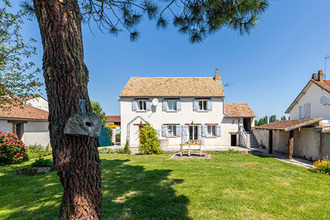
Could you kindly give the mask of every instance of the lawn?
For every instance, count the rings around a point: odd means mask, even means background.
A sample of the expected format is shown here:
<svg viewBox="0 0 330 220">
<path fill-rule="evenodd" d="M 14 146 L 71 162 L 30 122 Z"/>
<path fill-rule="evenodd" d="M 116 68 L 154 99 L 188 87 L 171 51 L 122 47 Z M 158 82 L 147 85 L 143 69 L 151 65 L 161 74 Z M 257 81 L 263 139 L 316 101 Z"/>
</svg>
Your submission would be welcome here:
<svg viewBox="0 0 330 220">
<path fill-rule="evenodd" d="M 282 162 L 271 158 L 255 155 L 212 153 L 212 160 L 170 160 L 171 155 L 132 156 L 117 154 L 101 155 L 102 161 L 103 219 L 261 219 L 328 219 L 330 215 L 330 177 L 310 172 L 304 168 Z M 15 174 L 15 169 L 30 165 L 34 160 L 21 164 L 8 167 L 0 167 L 0 219 L 56 219 L 61 201 L 62 188 L 55 172 L 40 176 L 27 176 Z"/>
</svg>

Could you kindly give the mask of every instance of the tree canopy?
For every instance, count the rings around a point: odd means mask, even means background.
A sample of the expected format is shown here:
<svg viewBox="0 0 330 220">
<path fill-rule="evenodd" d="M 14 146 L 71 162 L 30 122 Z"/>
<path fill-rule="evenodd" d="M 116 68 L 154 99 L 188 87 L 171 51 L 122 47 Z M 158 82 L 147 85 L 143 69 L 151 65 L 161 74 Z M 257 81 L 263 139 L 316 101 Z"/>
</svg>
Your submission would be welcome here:
<svg viewBox="0 0 330 220">
<path fill-rule="evenodd" d="M 125 31 L 129 32 L 131 41 L 135 40 L 141 35 L 137 28 L 138 24 L 142 21 L 144 14 L 150 20 L 154 20 L 158 29 L 166 29 L 171 22 L 176 27 L 180 33 L 188 35 L 190 42 L 195 43 L 203 41 L 206 37 L 215 33 L 221 29 L 226 27 L 237 31 L 241 34 L 250 33 L 251 29 L 260 22 L 260 15 L 265 11 L 268 6 L 268 0 L 173 0 L 155 1 L 149 0 L 78 0 L 79 5 L 82 13 L 82 21 L 86 22 L 95 21 L 101 31 L 116 35 L 120 32 Z M 30 14 L 34 10 L 30 0 L 25 0 L 22 5 Z"/>
<path fill-rule="evenodd" d="M 22 18 L 24 14 L 21 10 L 15 14 L 8 12 L 8 10 L 11 6 L 9 1 L 3 0 L 5 7 L 0 8 L 0 83 L 0 107 L 15 105 L 20 103 L 20 101 L 32 96 L 39 92 L 39 88 L 41 84 L 37 78 L 37 74 L 40 70 L 36 68 L 34 62 L 25 62 L 24 60 L 29 58 L 36 53 L 36 49 L 33 45 L 34 39 L 32 39 L 25 41 L 20 33 L 22 26 L 24 23 Z"/>
<path fill-rule="evenodd" d="M 97 102 L 91 101 L 92 109 L 93 113 L 97 114 L 101 118 L 102 124 L 103 129 L 104 127 L 108 127 L 107 124 L 107 116 L 106 118 L 105 113 L 102 108 L 99 102 Z"/>
</svg>

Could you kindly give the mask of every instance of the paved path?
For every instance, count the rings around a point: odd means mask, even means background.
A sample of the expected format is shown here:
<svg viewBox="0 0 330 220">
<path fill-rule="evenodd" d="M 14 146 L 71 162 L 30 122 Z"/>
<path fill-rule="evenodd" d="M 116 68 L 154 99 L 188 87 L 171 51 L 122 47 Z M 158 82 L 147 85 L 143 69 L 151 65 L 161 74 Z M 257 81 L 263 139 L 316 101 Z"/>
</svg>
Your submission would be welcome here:
<svg viewBox="0 0 330 220">
<path fill-rule="evenodd" d="M 314 167 L 312 162 L 301 158 L 297 158 L 295 157 L 291 160 L 286 159 L 286 154 L 275 152 L 277 153 L 269 154 L 267 150 L 268 149 L 252 148 L 248 148 L 236 146 L 235 147 L 229 146 L 202 146 L 202 151 L 206 152 L 219 151 L 227 151 L 230 149 L 236 150 L 243 151 L 253 154 L 259 154 L 274 158 L 280 160 L 280 161 L 288 163 L 307 168 L 309 169 Z M 169 147 L 165 147 L 162 149 L 166 152 L 164 153 L 178 152 L 180 147 L 178 146 L 167 146 Z M 130 148 L 133 155 L 138 153 L 138 149 L 137 147 L 135 148 Z M 123 148 L 123 146 L 114 145 L 116 146 L 106 147 L 109 148 L 114 149 Z"/>
</svg>

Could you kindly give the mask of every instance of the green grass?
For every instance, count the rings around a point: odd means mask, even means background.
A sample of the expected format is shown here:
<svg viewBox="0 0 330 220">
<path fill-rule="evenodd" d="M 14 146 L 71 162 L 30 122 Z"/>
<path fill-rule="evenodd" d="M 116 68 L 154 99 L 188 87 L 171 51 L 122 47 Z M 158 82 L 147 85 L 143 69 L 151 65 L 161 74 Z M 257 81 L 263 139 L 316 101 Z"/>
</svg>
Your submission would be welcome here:
<svg viewBox="0 0 330 220">
<path fill-rule="evenodd" d="M 304 168 L 285 163 L 268 157 L 253 155 L 218 153 L 212 155 L 212 160 L 170 160 L 171 155 L 133 156 L 116 154 L 102 155 L 103 219 L 327 219 L 330 215 L 330 203 L 329 199 L 330 185 L 330 177 L 310 172 Z M 0 167 L 0 219 L 56 219 L 61 201 L 62 191 L 56 172 L 41 176 L 25 176 L 15 174 L 15 170 L 20 167 L 29 166 L 34 160 L 21 164 L 8 167 Z"/>
</svg>

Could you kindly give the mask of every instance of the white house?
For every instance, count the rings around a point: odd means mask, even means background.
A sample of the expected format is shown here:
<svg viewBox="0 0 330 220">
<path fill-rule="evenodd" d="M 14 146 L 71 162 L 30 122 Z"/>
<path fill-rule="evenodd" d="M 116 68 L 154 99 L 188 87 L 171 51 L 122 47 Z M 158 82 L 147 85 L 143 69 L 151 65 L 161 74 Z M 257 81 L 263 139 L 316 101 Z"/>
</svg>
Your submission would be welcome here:
<svg viewBox="0 0 330 220">
<path fill-rule="evenodd" d="M 293 151 L 293 156 L 305 158 L 311 160 L 317 160 L 322 158 L 323 156 L 330 155 L 330 80 L 323 79 L 323 72 L 319 70 L 318 74 L 313 74 L 311 79 L 302 90 L 285 112 L 290 114 L 290 120 L 284 121 L 280 121 L 256 127 L 254 132 L 253 132 L 259 144 L 264 145 L 270 153 L 274 151 L 285 153 L 288 152 L 288 142 L 289 138 L 294 144 Z"/>
<path fill-rule="evenodd" d="M 226 115 L 224 99 L 225 97 L 221 78 L 217 70 L 214 77 L 164 77 L 142 78 L 132 77 L 125 86 L 120 95 L 121 119 L 121 143 L 124 144 L 128 141 L 131 147 L 137 147 L 140 143 L 138 135 L 140 128 L 148 122 L 158 131 L 160 140 L 164 145 L 177 146 L 181 143 L 187 142 L 190 139 L 201 139 L 204 146 L 223 146 L 238 145 L 239 141 L 239 127 L 243 127 L 245 121 L 246 130 L 250 130 L 255 116 L 246 103 L 236 103 L 236 105 L 227 105 L 227 110 L 230 114 Z M 230 111 L 234 108 L 240 109 L 238 110 Z"/>
<path fill-rule="evenodd" d="M 35 144 L 39 144 L 45 146 L 50 143 L 48 127 L 48 112 L 34 107 L 32 106 L 24 104 L 20 106 L 12 106 L 10 110 L 6 109 L 0 109 L 0 130 L 3 132 L 12 132 L 27 145 Z"/>
<path fill-rule="evenodd" d="M 317 75 L 315 74 L 312 75 L 312 79 L 310 80 L 288 108 L 285 113 L 290 114 L 290 119 L 294 119 L 313 118 L 321 117 L 325 120 L 330 120 L 330 80 L 323 79 L 323 72 L 319 71 Z"/>
</svg>

